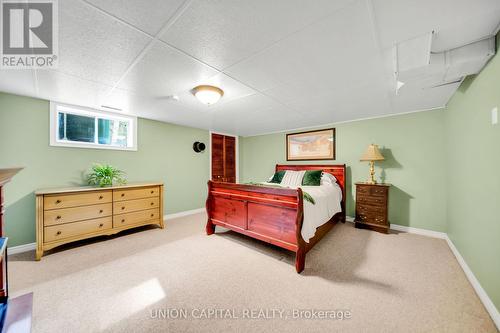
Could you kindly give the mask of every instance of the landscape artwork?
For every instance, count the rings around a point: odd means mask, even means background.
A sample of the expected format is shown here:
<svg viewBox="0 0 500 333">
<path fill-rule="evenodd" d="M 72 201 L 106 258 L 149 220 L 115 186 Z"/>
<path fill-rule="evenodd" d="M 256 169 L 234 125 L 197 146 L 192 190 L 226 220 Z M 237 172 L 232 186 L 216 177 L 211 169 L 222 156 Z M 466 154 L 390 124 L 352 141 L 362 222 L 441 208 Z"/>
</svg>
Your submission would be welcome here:
<svg viewBox="0 0 500 333">
<path fill-rule="evenodd" d="M 335 129 L 318 130 L 291 134 L 287 134 L 286 138 L 287 150 L 287 161 L 308 160 L 331 160 L 335 159 Z"/>
</svg>

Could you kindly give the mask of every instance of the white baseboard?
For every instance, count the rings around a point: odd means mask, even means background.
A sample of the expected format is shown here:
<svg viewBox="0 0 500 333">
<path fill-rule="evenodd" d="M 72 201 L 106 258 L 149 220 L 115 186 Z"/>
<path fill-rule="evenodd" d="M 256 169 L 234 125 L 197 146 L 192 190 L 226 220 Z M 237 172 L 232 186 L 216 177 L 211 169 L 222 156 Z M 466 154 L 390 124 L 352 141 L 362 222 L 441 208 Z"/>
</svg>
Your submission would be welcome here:
<svg viewBox="0 0 500 333">
<path fill-rule="evenodd" d="M 36 249 L 36 243 L 28 243 L 30 244 L 25 244 L 17 246 L 9 247 L 8 248 L 8 253 L 9 255 L 31 251 Z M 164 215 L 164 220 L 170 220 L 176 218 L 187 216 L 203 212 L 205 211 L 205 208 L 200 208 L 198 209 L 197 209 L 170 214 Z"/>
<path fill-rule="evenodd" d="M 447 233 L 434 231 L 430 230 L 391 224 L 390 229 L 404 232 L 437 238 L 444 239 L 447 243 L 462 269 L 470 283 L 491 317 L 498 329 L 500 330 L 500 313 L 479 282 L 449 237 Z M 347 216 L 346 221 L 353 223 L 355 218 Z"/>
<path fill-rule="evenodd" d="M 177 218 L 191 215 L 200 213 L 205 211 L 205 208 L 199 208 L 197 209 L 189 210 L 171 214 L 164 215 L 164 220 L 169 220 Z"/>
<path fill-rule="evenodd" d="M 408 233 L 421 235 L 436 238 L 445 239 L 447 238 L 447 234 L 443 232 L 439 232 L 431 230 L 418 228 L 399 225 L 395 224 L 391 224 L 390 227 L 391 230 L 394 230 Z M 354 222 L 354 218 L 349 216 L 347 218 L 346 216 L 346 221 L 353 223 Z"/>
<path fill-rule="evenodd" d="M 8 253 L 9 255 L 26 252 L 31 251 L 36 249 L 36 243 L 28 243 L 30 244 L 25 244 L 17 246 L 9 247 L 8 248 Z"/>
<path fill-rule="evenodd" d="M 448 236 L 447 234 L 445 239 L 452 252 L 455 256 L 470 283 L 496 325 L 498 330 L 500 330 L 500 313 L 479 282 L 454 244 Z"/>
</svg>

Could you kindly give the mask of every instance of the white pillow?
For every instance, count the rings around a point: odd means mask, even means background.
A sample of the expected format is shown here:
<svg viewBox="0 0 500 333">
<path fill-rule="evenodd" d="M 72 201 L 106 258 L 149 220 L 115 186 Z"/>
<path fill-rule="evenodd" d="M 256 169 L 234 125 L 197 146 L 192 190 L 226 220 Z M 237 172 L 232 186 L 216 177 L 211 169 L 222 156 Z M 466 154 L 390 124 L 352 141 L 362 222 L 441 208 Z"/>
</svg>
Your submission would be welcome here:
<svg viewBox="0 0 500 333">
<path fill-rule="evenodd" d="M 281 185 L 284 186 L 292 188 L 296 188 L 301 186 L 302 184 L 302 180 L 305 173 L 305 170 L 299 171 L 295 171 L 287 170 L 282 180 Z"/>
<path fill-rule="evenodd" d="M 329 173 L 323 172 L 321 178 L 321 185 L 325 185 L 325 184 L 329 185 L 333 185 L 333 184 L 337 183 L 337 179 L 333 175 Z"/>
</svg>

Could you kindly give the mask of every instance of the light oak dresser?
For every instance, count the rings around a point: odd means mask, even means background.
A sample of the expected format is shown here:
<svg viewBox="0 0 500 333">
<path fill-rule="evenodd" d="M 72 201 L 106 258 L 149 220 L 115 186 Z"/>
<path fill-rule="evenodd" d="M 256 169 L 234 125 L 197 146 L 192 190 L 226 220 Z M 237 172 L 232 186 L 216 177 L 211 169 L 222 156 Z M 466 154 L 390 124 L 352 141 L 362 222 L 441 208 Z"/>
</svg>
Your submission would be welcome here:
<svg viewBox="0 0 500 333">
<path fill-rule="evenodd" d="M 150 224 L 164 227 L 163 218 L 163 183 L 135 183 L 126 185 L 107 187 L 81 187 L 46 189 L 36 191 L 36 237 L 37 241 L 36 254 L 36 260 L 40 260 L 44 252 L 66 243 L 97 236 L 114 234 L 123 230 Z"/>
</svg>

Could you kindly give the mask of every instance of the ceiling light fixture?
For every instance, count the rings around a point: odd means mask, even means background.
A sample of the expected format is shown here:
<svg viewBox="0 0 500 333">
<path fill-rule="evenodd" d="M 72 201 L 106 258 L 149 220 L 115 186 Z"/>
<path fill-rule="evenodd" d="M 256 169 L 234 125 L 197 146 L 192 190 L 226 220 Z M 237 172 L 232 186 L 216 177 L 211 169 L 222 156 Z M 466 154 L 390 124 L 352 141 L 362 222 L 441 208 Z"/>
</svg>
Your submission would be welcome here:
<svg viewBox="0 0 500 333">
<path fill-rule="evenodd" d="M 207 105 L 211 105 L 214 104 L 220 100 L 220 99 L 224 94 L 223 90 L 217 87 L 208 85 L 201 85 L 194 88 L 193 88 L 192 92 L 195 97 L 202 103 Z"/>
</svg>

